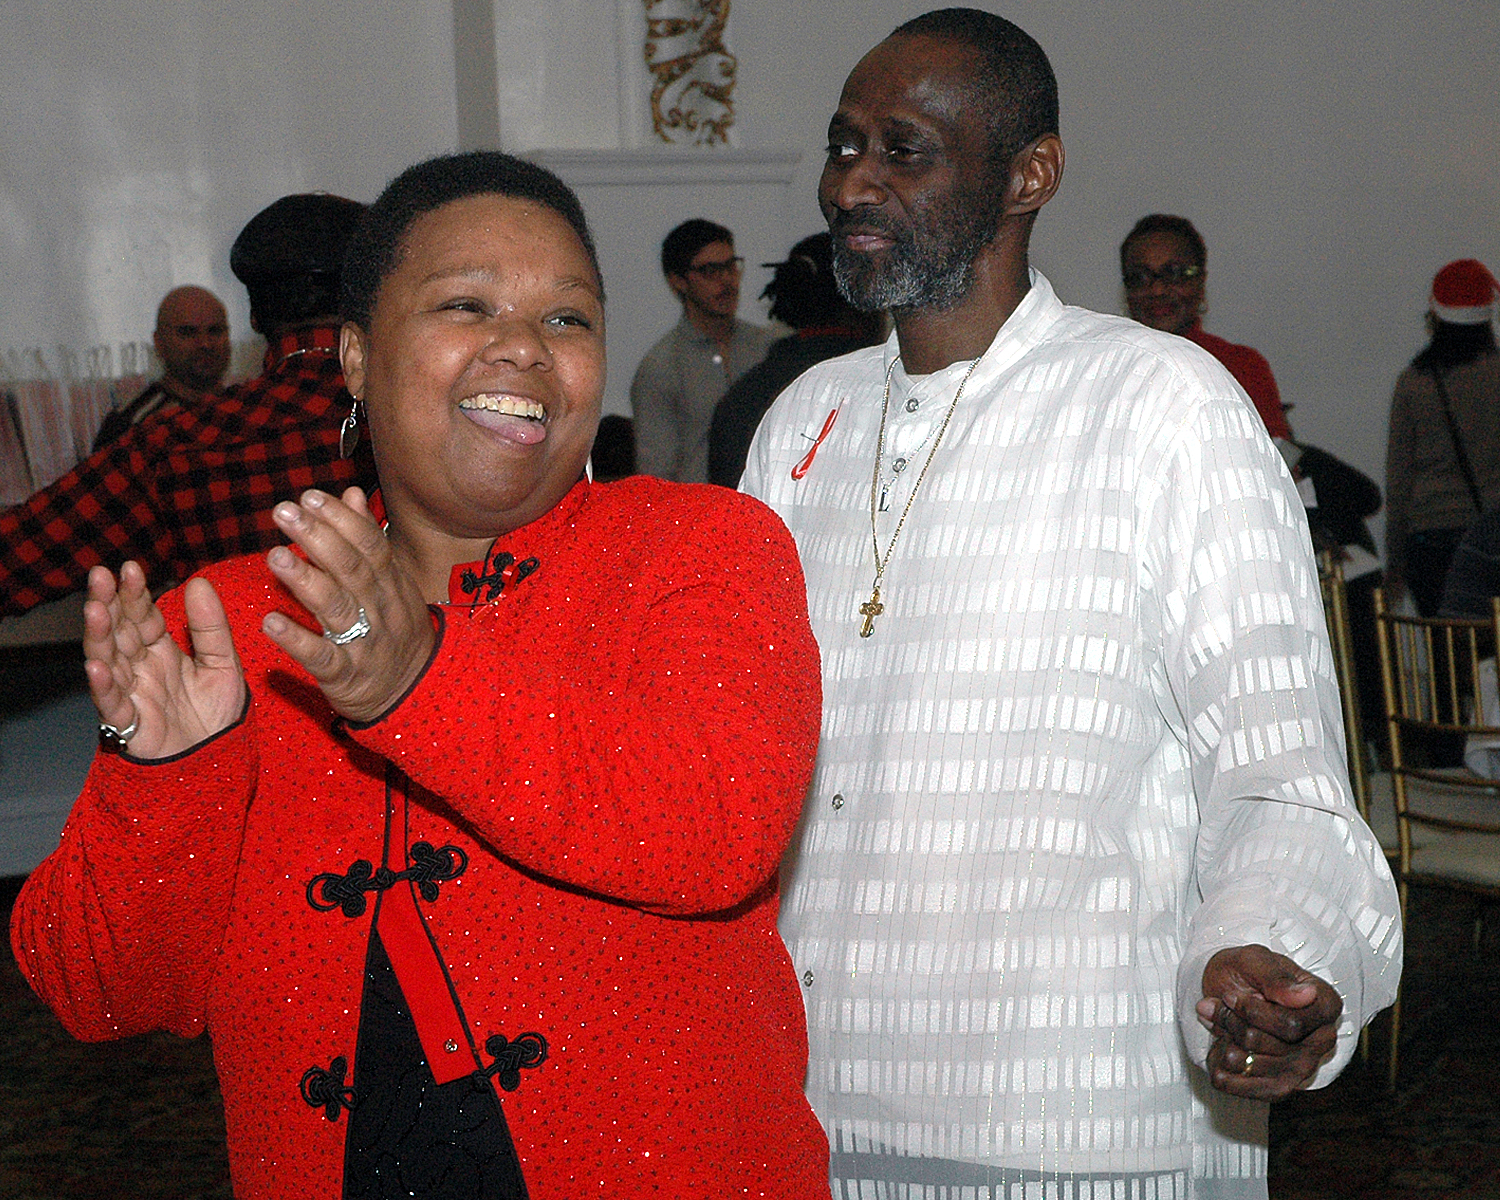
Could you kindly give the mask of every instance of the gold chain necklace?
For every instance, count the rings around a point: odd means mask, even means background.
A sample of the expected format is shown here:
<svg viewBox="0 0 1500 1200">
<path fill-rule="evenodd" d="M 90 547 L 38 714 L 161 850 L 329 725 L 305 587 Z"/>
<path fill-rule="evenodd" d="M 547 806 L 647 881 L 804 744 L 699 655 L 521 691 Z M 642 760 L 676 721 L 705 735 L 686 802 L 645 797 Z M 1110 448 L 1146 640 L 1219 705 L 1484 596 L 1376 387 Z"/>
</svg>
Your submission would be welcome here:
<svg viewBox="0 0 1500 1200">
<path fill-rule="evenodd" d="M 892 362 L 886 373 L 876 457 L 872 477 L 870 501 L 870 521 L 875 572 L 870 600 L 860 605 L 859 612 L 865 619 L 859 632 L 861 637 L 872 637 L 875 618 L 883 612 L 884 606 L 880 600 L 880 585 L 908 515 L 941 443 L 967 383 L 977 367 L 979 358 L 972 361 L 964 375 L 942 421 L 927 457 L 904 506 L 884 555 L 880 551 L 877 528 L 877 501 L 886 430 L 891 383 L 894 371 L 901 360 L 899 354 Z"/>
<path fill-rule="evenodd" d="M 273 366 L 273 370 L 294 358 L 309 354 L 317 354 L 333 356 L 339 356 L 339 349 L 335 347 L 310 346 L 296 349 L 280 357 Z"/>
</svg>

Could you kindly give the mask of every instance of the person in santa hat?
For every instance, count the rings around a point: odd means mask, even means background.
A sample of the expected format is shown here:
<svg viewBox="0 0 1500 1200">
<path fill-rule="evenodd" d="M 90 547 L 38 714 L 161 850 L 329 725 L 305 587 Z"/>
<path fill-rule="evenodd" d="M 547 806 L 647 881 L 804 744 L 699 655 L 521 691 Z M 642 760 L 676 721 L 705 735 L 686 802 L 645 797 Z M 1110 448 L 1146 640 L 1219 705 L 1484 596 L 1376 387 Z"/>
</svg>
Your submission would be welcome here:
<svg viewBox="0 0 1500 1200">
<path fill-rule="evenodd" d="M 1399 376 L 1391 405 L 1386 474 L 1386 593 L 1393 603 L 1409 591 L 1418 612 L 1430 617 L 1439 611 L 1446 574 L 1460 539 L 1482 511 L 1500 506 L 1500 358 L 1493 325 L 1500 283 L 1482 262 L 1464 258 L 1444 266 L 1434 278 L 1428 316 L 1431 340 Z"/>
</svg>

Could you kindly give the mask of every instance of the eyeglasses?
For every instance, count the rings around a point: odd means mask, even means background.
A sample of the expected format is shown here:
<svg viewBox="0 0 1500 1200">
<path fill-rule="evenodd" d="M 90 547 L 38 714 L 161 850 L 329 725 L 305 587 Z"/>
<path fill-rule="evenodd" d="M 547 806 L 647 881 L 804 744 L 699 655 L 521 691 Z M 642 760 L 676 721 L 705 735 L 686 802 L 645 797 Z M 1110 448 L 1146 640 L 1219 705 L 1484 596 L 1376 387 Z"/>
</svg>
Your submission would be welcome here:
<svg viewBox="0 0 1500 1200">
<path fill-rule="evenodd" d="M 705 263 L 700 265 L 690 266 L 686 268 L 687 273 L 699 275 L 704 279 L 710 281 L 718 280 L 741 272 L 745 261 L 742 256 L 735 256 L 725 260 Z"/>
<path fill-rule="evenodd" d="M 1171 285 L 1178 285 L 1196 279 L 1202 275 L 1204 268 L 1195 264 L 1170 263 L 1157 270 L 1142 266 L 1129 267 L 1123 271 L 1124 288 L 1128 291 L 1136 291 L 1143 290 L 1155 282 Z"/>
</svg>

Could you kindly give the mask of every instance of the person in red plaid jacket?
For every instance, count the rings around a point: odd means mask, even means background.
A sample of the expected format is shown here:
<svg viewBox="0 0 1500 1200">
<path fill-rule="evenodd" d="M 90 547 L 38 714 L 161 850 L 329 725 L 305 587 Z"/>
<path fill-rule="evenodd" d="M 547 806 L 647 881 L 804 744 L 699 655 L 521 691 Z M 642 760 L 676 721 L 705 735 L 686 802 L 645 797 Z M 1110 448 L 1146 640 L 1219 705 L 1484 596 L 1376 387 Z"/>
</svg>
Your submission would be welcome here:
<svg viewBox="0 0 1500 1200">
<path fill-rule="evenodd" d="M 251 220 L 233 244 L 230 266 L 249 292 L 252 325 L 269 343 L 262 374 L 206 406 L 153 414 L 26 501 L 0 514 L 0 617 L 14 614 L 85 589 L 89 568 L 100 563 L 115 571 L 129 558 L 142 564 L 153 590 L 186 578 L 205 565 L 243 553 L 267 550 L 284 541 L 270 516 L 273 504 L 315 487 L 337 494 L 352 484 L 370 490 L 376 481 L 366 438 L 347 459 L 340 455 L 341 424 L 351 418 L 353 402 L 346 391 L 338 357 L 338 287 L 343 248 L 365 205 L 324 193 L 283 197 Z"/>
</svg>

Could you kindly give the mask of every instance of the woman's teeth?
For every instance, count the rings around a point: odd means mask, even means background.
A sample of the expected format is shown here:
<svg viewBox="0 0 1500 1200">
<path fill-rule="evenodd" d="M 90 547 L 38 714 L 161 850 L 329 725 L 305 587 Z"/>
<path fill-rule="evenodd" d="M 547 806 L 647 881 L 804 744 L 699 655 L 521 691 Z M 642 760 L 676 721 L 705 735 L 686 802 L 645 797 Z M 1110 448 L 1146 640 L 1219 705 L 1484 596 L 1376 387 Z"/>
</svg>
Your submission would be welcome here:
<svg viewBox="0 0 1500 1200">
<path fill-rule="evenodd" d="M 459 401 L 459 408 L 484 410 L 506 415 L 510 415 L 541 422 L 545 420 L 546 413 L 544 406 L 534 400 L 502 394 L 482 394 Z"/>
</svg>

